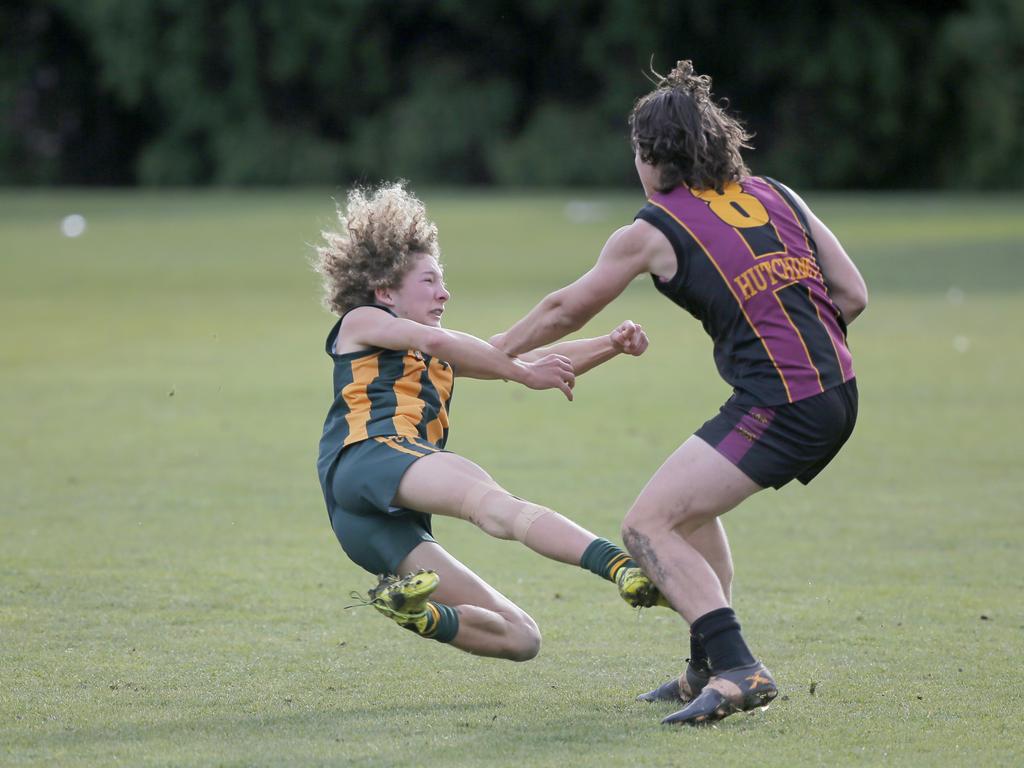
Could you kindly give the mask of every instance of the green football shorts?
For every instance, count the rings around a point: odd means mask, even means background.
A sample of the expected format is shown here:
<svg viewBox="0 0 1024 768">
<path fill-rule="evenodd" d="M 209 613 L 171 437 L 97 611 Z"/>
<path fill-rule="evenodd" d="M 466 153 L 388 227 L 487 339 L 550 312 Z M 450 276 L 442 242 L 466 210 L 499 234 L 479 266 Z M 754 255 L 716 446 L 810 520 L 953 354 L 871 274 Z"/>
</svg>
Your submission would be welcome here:
<svg viewBox="0 0 1024 768">
<path fill-rule="evenodd" d="M 331 485 L 332 497 L 329 511 L 332 527 L 341 546 L 351 560 L 372 574 L 397 573 L 400 562 L 422 541 L 433 541 L 430 515 L 392 505 L 400 480 L 410 465 L 422 457 L 442 451 L 438 446 L 421 439 L 403 436 L 369 438 L 344 448 L 334 469 Z"/>
</svg>

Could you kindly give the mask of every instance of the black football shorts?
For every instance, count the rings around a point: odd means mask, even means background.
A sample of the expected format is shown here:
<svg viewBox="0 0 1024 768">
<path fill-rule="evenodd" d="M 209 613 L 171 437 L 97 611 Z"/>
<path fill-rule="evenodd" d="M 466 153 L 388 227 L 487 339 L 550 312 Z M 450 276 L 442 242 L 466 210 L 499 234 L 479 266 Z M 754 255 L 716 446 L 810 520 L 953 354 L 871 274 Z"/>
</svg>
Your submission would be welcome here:
<svg viewBox="0 0 1024 768">
<path fill-rule="evenodd" d="M 780 488 L 794 478 L 806 485 L 835 457 L 852 433 L 856 422 L 858 406 L 858 395 L 855 378 L 843 384 L 811 397 L 792 403 L 769 407 L 737 404 L 735 396 L 724 404 L 717 415 L 705 423 L 695 434 L 713 447 L 755 482 L 764 487 Z"/>
</svg>

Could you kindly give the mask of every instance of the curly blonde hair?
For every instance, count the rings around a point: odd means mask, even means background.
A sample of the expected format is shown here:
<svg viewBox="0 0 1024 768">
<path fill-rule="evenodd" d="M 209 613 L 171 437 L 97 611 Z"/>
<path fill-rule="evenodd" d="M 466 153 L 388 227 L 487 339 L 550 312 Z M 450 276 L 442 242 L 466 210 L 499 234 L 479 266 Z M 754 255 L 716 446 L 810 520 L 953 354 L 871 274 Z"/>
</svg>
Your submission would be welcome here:
<svg viewBox="0 0 1024 768">
<path fill-rule="evenodd" d="M 741 155 L 741 150 L 751 148 L 749 141 L 753 135 L 748 133 L 740 121 L 727 113 L 728 102 L 716 103 L 711 93 L 711 78 L 706 75 L 696 75 L 691 60 L 680 60 L 666 77 L 654 72 L 656 89 L 636 101 L 629 118 L 632 144 L 642 160 L 658 167 L 660 174 L 659 192 L 667 192 L 681 184 L 696 189 L 714 189 L 721 192 L 726 183 L 739 180 L 751 174 Z"/>
<path fill-rule="evenodd" d="M 374 302 L 376 288 L 391 288 L 400 284 L 416 257 L 425 254 L 440 259 L 436 225 L 427 218 L 425 205 L 405 188 L 405 181 L 384 184 L 372 189 L 356 187 L 349 192 L 345 211 L 338 206 L 339 229 L 322 231 L 323 245 L 317 247 L 314 268 L 323 278 L 325 307 L 340 316 L 353 307 Z"/>
</svg>

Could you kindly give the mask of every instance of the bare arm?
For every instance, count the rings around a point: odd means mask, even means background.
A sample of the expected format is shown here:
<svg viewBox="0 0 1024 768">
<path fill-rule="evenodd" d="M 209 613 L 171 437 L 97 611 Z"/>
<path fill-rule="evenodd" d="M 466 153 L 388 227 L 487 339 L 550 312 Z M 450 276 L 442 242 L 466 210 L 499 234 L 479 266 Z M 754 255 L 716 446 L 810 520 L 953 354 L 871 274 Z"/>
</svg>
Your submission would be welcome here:
<svg viewBox="0 0 1024 768">
<path fill-rule="evenodd" d="M 510 356 L 485 341 L 464 333 L 426 325 L 400 318 L 370 307 L 363 307 L 351 311 L 345 316 L 339 336 L 344 333 L 347 346 L 376 347 L 395 350 L 415 349 L 450 363 L 457 375 L 480 379 L 503 379 L 516 381 L 532 389 L 559 388 L 570 401 L 575 378 L 569 358 L 554 354 L 548 354 L 531 361 L 523 361 Z"/>
<path fill-rule="evenodd" d="M 548 295 L 532 310 L 506 332 L 490 339 L 494 344 L 508 353 L 515 355 L 551 343 L 580 328 L 623 291 L 632 279 L 646 271 L 650 271 L 653 237 L 664 239 L 652 226 L 641 220 L 619 229 L 607 241 L 594 267 L 571 284 Z"/>
<path fill-rule="evenodd" d="M 797 202 L 805 215 L 818 250 L 818 261 L 826 282 L 830 296 L 848 325 L 866 309 L 868 296 L 866 284 L 856 266 L 834 234 L 829 229 L 810 209 L 800 197 L 790 189 L 786 188 Z"/>
<path fill-rule="evenodd" d="M 648 338 L 640 325 L 627 320 L 605 336 L 558 343 L 554 345 L 521 354 L 519 358 L 525 361 L 537 359 L 547 354 L 557 354 L 566 357 L 571 361 L 575 374 L 579 376 L 621 354 L 639 356 L 645 352 L 649 344 Z"/>
</svg>

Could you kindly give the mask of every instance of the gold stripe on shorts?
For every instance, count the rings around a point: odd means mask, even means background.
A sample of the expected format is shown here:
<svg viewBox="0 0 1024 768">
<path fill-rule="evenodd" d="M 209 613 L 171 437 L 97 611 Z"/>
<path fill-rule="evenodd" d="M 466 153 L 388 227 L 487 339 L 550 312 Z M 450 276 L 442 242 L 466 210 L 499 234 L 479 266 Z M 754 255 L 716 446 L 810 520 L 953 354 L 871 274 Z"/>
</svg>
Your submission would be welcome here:
<svg viewBox="0 0 1024 768">
<path fill-rule="evenodd" d="M 378 436 L 373 438 L 378 442 L 400 452 L 419 457 L 423 457 L 439 451 L 439 449 L 429 446 L 424 445 L 412 438 L 404 437 L 384 437 Z M 410 443 L 411 447 L 408 445 L 403 445 L 399 443 Z"/>
</svg>

